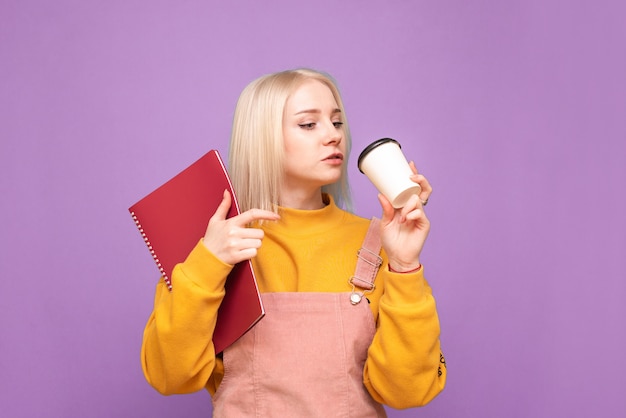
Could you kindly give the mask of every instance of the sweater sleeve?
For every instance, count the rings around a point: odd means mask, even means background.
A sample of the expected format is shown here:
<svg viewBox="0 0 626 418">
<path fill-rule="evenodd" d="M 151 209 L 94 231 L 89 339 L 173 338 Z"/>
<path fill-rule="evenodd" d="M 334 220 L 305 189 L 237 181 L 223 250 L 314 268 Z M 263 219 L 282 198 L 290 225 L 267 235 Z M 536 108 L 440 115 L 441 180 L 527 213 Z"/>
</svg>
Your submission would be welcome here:
<svg viewBox="0 0 626 418">
<path fill-rule="evenodd" d="M 156 291 L 153 311 L 150 316 L 144 331 L 141 355 L 143 372 L 148 382 L 158 391 L 163 394 L 175 394 L 195 392 L 204 388 L 216 365 L 216 358 L 212 338 L 216 323 L 218 309 L 224 296 L 224 287 L 226 278 L 232 267 L 216 258 L 200 241 L 184 262 L 176 265 L 172 273 L 172 282 L 173 290 L 169 292 L 163 280 L 159 281 Z"/>
<path fill-rule="evenodd" d="M 384 279 L 384 292 L 380 300 L 377 328 L 373 341 L 369 349 L 364 372 L 364 382 L 372 397 L 379 402 L 400 409 L 425 405 L 444 389 L 446 378 L 445 361 L 440 348 L 440 327 L 434 298 L 430 287 L 424 277 L 423 268 L 416 272 L 404 274 L 391 272 L 387 269 L 381 269 Z"/>
</svg>

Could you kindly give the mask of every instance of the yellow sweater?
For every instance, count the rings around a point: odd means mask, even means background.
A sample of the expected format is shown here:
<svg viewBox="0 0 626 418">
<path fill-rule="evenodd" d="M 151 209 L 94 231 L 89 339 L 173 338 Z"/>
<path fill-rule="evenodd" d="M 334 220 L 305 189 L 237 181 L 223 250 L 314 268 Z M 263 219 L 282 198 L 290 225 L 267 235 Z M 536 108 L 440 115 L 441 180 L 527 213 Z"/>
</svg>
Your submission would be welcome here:
<svg viewBox="0 0 626 418">
<path fill-rule="evenodd" d="M 143 371 L 149 383 L 162 394 L 190 393 L 205 388 L 213 395 L 223 376 L 223 365 L 220 358 L 215 356 L 211 335 L 215 327 L 217 310 L 223 297 L 225 280 L 232 267 L 218 259 L 200 242 L 184 262 L 176 266 L 172 275 L 173 292 L 169 292 L 162 279 L 157 286 L 154 307 L 145 329 L 141 354 Z M 424 405 L 435 397 L 445 386 L 446 372 L 439 340 L 440 328 L 432 291 L 423 276 L 423 268 L 416 273 L 390 273 L 383 250 L 383 263 L 376 279 L 376 290 L 367 296 L 377 324 L 377 331 L 369 350 L 364 372 L 364 383 L 375 400 L 395 408 L 405 408 Z M 319 210 L 280 209 L 281 221 L 263 224 L 265 237 L 253 264 L 261 292 L 350 292 L 351 286 L 347 283 L 356 268 L 356 251 L 360 248 L 370 222 L 340 209 L 331 200 L 327 207 Z"/>
</svg>

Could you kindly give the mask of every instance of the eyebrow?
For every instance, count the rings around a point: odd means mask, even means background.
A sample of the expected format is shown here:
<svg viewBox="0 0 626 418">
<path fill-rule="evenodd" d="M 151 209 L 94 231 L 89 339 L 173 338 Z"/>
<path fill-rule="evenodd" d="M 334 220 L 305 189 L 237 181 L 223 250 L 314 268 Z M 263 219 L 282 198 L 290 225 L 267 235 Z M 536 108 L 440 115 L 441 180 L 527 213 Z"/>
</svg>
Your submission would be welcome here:
<svg viewBox="0 0 626 418">
<path fill-rule="evenodd" d="M 322 113 L 320 109 L 308 109 L 300 111 L 299 111 L 294 114 L 295 115 L 303 114 L 308 113 L 312 113 L 317 114 Z M 333 114 L 341 113 L 341 109 L 337 108 L 330 113 Z"/>
</svg>

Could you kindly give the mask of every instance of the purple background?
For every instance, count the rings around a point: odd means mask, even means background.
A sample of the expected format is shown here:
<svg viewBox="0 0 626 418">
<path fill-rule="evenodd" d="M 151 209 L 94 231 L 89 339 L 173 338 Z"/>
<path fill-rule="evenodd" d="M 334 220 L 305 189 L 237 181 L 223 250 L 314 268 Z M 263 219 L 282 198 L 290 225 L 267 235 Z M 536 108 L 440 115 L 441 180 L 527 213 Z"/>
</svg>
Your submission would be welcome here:
<svg viewBox="0 0 626 418">
<path fill-rule="evenodd" d="M 620 1 L 327 1 L 306 2 L 278 1 L 219 2 L 201 1 L 0 1 L 0 281 L 0 409 L 5 417 L 137 417 L 210 416 L 208 393 L 163 398 L 145 383 L 138 360 L 143 328 L 150 311 L 157 273 L 126 208 L 212 147 L 226 155 L 234 102 L 244 85 L 263 73 L 302 66 L 324 69 L 339 79 L 355 141 L 350 170 L 357 213 L 367 217 L 380 213 L 373 188 L 356 169 L 356 155 L 368 142 L 383 136 L 395 137 L 431 181 L 435 190 L 428 208 L 433 227 L 423 259 L 438 301 L 449 374 L 447 389 L 426 408 L 391 412 L 390 417 L 626 417 L 626 303 L 624 189 L 626 177 L 626 10 Z"/>
</svg>

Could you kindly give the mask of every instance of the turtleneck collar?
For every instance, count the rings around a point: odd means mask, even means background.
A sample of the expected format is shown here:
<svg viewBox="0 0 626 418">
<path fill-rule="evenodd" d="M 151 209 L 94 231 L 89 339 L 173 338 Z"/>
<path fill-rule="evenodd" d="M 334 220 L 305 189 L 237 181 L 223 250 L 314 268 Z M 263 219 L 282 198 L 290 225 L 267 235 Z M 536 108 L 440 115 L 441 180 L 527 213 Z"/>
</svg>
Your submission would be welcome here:
<svg viewBox="0 0 626 418">
<path fill-rule="evenodd" d="M 305 210 L 283 207 L 279 207 L 280 220 L 276 222 L 267 222 L 263 224 L 263 229 L 269 232 L 273 232 L 293 236 L 303 236 L 324 233 L 337 227 L 343 222 L 346 212 L 337 207 L 331 195 L 323 194 L 323 200 L 326 206 L 320 209 L 310 210 Z"/>
</svg>

